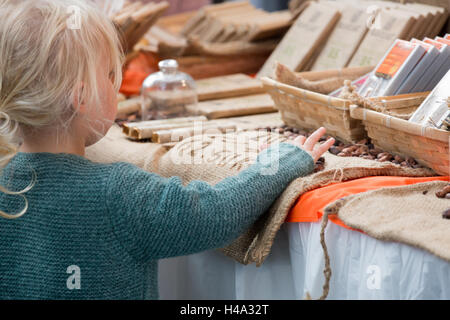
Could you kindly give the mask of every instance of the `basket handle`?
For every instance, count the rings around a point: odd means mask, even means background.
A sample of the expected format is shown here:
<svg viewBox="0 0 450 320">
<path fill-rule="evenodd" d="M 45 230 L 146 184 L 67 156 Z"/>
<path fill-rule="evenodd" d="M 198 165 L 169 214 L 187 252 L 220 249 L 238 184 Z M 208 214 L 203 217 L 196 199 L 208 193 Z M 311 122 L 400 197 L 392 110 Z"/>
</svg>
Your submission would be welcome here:
<svg viewBox="0 0 450 320">
<path fill-rule="evenodd" d="M 363 108 L 356 105 L 350 105 L 350 116 L 355 119 L 361 120 L 364 122 L 368 122 L 384 127 L 386 127 L 408 133 L 413 135 L 422 136 L 435 140 L 438 140 L 446 143 L 450 143 L 450 132 L 429 127 L 422 126 L 418 124 L 394 117 L 390 116 L 374 111 Z"/>
</svg>

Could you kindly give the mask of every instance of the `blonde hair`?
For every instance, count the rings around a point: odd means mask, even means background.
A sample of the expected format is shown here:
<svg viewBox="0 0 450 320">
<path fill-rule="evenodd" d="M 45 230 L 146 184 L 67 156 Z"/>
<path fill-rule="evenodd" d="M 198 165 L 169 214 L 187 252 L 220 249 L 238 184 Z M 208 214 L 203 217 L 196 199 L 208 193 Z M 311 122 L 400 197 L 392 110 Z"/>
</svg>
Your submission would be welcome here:
<svg viewBox="0 0 450 320">
<path fill-rule="evenodd" d="M 0 156 L 0 171 L 17 152 L 22 138 L 21 134 L 24 129 L 38 129 L 53 126 L 67 129 L 76 112 L 73 101 L 77 101 L 93 108 L 100 105 L 101 97 L 98 91 L 98 66 L 107 60 L 109 69 L 114 74 L 114 86 L 118 92 L 122 77 L 123 54 L 117 32 L 112 22 L 97 8 L 87 1 L 79 0 L 0 0 Z M 29 190 L 30 186 L 19 192 L 11 192 L 0 186 L 0 191 L 10 194 L 22 195 Z M 7 218 L 19 217 L 24 213 L 23 209 L 19 214 L 11 215 L 0 211 L 0 216 Z"/>
</svg>

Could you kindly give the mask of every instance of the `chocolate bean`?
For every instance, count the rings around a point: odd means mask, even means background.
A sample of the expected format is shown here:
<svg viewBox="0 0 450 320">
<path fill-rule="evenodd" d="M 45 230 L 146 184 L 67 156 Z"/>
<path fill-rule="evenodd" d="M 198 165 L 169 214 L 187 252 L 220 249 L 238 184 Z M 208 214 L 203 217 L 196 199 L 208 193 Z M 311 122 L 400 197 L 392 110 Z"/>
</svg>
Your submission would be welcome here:
<svg viewBox="0 0 450 320">
<path fill-rule="evenodd" d="M 343 151 L 339 148 L 337 147 L 331 147 L 329 150 L 329 152 L 335 155 L 337 155 Z"/>
<path fill-rule="evenodd" d="M 318 172 L 324 170 L 324 165 L 322 164 L 316 164 L 314 170 L 314 172 Z"/>
<path fill-rule="evenodd" d="M 425 190 L 421 193 L 424 195 L 426 195 L 428 192 L 428 190 Z"/>
<path fill-rule="evenodd" d="M 391 157 L 390 159 L 389 155 L 386 155 L 380 158 L 377 159 L 381 162 L 390 161 Z"/>
<path fill-rule="evenodd" d="M 342 152 L 341 151 L 338 155 L 338 156 L 345 157 L 349 157 L 350 155 L 350 154 Z"/>
<path fill-rule="evenodd" d="M 357 144 L 365 145 L 368 144 L 368 139 L 365 139 L 358 141 Z"/>
<path fill-rule="evenodd" d="M 364 145 L 361 146 L 357 149 L 359 153 L 368 153 L 369 151 L 368 147 Z"/>
<path fill-rule="evenodd" d="M 443 212 L 442 217 L 446 219 L 450 219 L 450 209 L 447 209 L 447 210 Z"/>
<path fill-rule="evenodd" d="M 394 157 L 395 161 L 396 161 L 400 163 L 404 161 L 405 160 L 401 157 L 397 155 Z"/>
<path fill-rule="evenodd" d="M 441 190 L 437 192 L 436 191 L 436 196 L 439 198 L 445 198 L 447 194 L 450 194 L 450 185 L 445 186 L 442 190 Z"/>
<path fill-rule="evenodd" d="M 382 153 L 382 150 L 374 148 L 375 149 L 370 149 L 369 152 L 371 155 L 376 156 L 381 153 Z"/>
<path fill-rule="evenodd" d="M 417 162 L 415 161 L 416 160 L 410 157 L 407 157 L 406 160 L 406 162 L 412 166 L 413 165 L 417 164 Z"/>
<path fill-rule="evenodd" d="M 345 153 L 349 153 L 353 152 L 358 149 L 358 146 L 357 146 L 353 145 L 355 146 L 350 146 L 343 149 L 342 152 Z"/>
<path fill-rule="evenodd" d="M 386 152 L 383 152 L 377 155 L 377 159 L 378 159 L 383 162 L 384 161 L 389 161 L 393 158 L 392 155 Z"/>
</svg>

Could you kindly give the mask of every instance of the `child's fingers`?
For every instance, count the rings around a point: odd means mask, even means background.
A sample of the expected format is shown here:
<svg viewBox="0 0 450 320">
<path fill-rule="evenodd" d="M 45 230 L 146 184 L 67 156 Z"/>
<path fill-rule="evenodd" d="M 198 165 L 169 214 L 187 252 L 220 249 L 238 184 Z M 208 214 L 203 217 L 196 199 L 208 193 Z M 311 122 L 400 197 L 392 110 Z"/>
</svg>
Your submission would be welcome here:
<svg viewBox="0 0 450 320">
<path fill-rule="evenodd" d="M 323 127 L 321 127 L 313 133 L 311 135 L 306 141 L 304 144 L 304 148 L 308 151 L 312 151 L 314 147 L 318 142 L 322 136 L 326 133 L 326 129 Z"/>
<path fill-rule="evenodd" d="M 313 152 L 313 153 L 315 160 L 316 160 L 322 156 L 325 152 L 329 150 L 332 145 L 334 144 L 335 140 L 334 138 L 329 138 L 326 142 L 318 146 Z"/>
<path fill-rule="evenodd" d="M 294 139 L 294 142 L 300 145 L 301 146 L 303 146 L 306 140 L 306 137 L 302 135 Z"/>
</svg>

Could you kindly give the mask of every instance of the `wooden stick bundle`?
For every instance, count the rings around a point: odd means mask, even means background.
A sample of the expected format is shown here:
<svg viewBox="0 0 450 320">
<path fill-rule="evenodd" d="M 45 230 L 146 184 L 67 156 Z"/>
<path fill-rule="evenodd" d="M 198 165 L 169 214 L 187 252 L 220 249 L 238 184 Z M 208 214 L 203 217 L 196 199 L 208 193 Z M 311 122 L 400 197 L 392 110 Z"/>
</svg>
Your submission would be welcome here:
<svg viewBox="0 0 450 320">
<path fill-rule="evenodd" d="M 196 127 L 195 126 L 178 128 L 170 130 L 166 130 L 156 131 L 152 134 L 152 142 L 162 144 L 174 142 L 178 142 L 185 138 L 198 134 L 211 133 L 224 133 L 236 131 L 237 126 L 234 124 L 226 124 L 211 123 L 205 122 L 204 125 Z"/>
<path fill-rule="evenodd" d="M 147 139 L 152 137 L 153 132 L 160 130 L 165 130 L 189 126 L 196 122 L 202 122 L 207 121 L 207 118 L 203 116 L 198 116 L 194 117 L 183 117 L 170 119 L 156 120 L 146 121 L 131 123 L 127 123 L 123 125 L 123 133 L 130 137 L 130 138 L 139 140 L 143 139 Z"/>
<path fill-rule="evenodd" d="M 240 41 L 251 41 L 269 38 L 284 33 L 292 23 L 292 15 L 288 10 L 272 13 L 256 8 L 247 1 L 234 2 L 209 6 L 201 10 L 187 22 L 181 33 L 189 39 L 196 39 L 201 42 L 211 43 L 242 40 Z"/>
<path fill-rule="evenodd" d="M 134 46 L 144 35 L 162 14 L 169 6 L 169 3 L 165 1 L 158 3 L 151 2 L 147 4 L 143 4 L 140 0 L 136 2 L 130 3 L 124 6 L 122 10 L 115 14 L 112 19 L 121 34 L 121 39 L 124 50 L 127 53 L 131 52 Z"/>
</svg>

